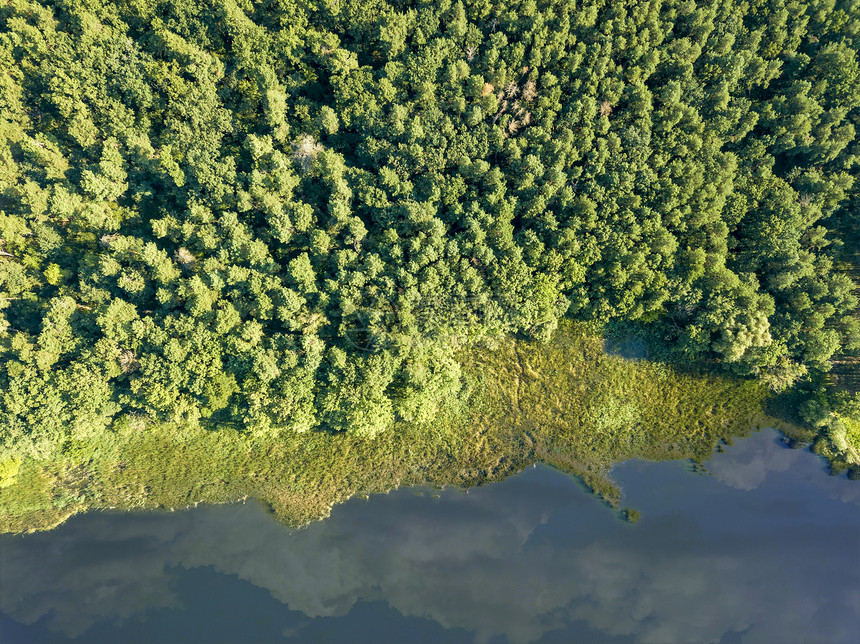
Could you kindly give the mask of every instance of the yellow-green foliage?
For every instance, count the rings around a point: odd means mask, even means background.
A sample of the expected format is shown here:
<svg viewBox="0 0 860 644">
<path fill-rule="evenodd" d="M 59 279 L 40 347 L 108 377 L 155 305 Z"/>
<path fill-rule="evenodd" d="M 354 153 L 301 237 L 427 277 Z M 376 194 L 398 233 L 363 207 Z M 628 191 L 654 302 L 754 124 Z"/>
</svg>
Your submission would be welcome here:
<svg viewBox="0 0 860 644">
<path fill-rule="evenodd" d="M 677 458 L 706 459 L 719 439 L 745 433 L 764 417 L 761 410 L 767 395 L 762 384 L 710 373 L 680 373 L 663 363 L 627 360 L 604 352 L 601 339 L 586 334 L 580 327 L 568 324 L 546 345 L 508 341 L 473 356 L 474 372 L 484 374 L 488 410 L 492 410 L 477 421 L 494 427 L 512 426 L 536 458 L 577 475 L 608 500 L 616 503 L 619 492 L 604 478 L 612 464 L 633 458 L 655 460 Z"/>
<path fill-rule="evenodd" d="M 860 450 L 860 420 L 847 418 L 842 420 L 846 427 L 847 433 L 847 438 L 849 442 L 855 449 Z"/>
<path fill-rule="evenodd" d="M 844 428 L 844 439 L 845 443 L 843 451 L 848 462 L 854 465 L 860 465 L 860 420 L 848 417 L 843 417 L 840 422 Z"/>
<path fill-rule="evenodd" d="M 535 461 L 544 462 L 578 476 L 608 502 L 616 505 L 620 492 L 606 476 L 613 463 L 632 458 L 655 459 L 708 458 L 718 439 L 746 433 L 761 417 L 765 389 L 758 383 L 705 374 L 682 374 L 665 365 L 624 359 L 604 353 L 601 340 L 585 333 L 581 327 L 565 324 L 547 345 L 504 339 L 491 346 L 473 349 L 462 356 L 467 387 L 461 398 L 449 401 L 430 424 L 402 424 L 373 438 L 322 432 L 253 435 L 226 428 L 218 430 L 160 425 L 145 427 L 129 422 L 93 439 L 68 444 L 50 460 L 23 462 L 17 483 L 0 492 L 0 531 L 22 531 L 50 528 L 76 512 L 101 508 L 171 508 L 257 497 L 284 521 L 296 525 L 326 516 L 332 505 L 353 496 L 382 492 L 404 484 L 472 485 L 505 477 Z"/>
<path fill-rule="evenodd" d="M 9 456 L 0 458 L 0 488 L 5 488 L 15 483 L 15 478 L 20 468 L 21 460 L 19 457 L 13 456 Z"/>
</svg>

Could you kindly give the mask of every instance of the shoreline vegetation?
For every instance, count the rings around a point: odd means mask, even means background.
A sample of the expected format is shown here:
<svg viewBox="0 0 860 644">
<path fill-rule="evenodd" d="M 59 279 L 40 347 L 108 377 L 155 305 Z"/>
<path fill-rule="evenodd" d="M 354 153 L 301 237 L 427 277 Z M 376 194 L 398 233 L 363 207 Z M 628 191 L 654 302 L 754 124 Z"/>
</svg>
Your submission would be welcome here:
<svg viewBox="0 0 860 644">
<path fill-rule="evenodd" d="M 271 434 L 257 437 L 230 428 L 176 427 L 155 424 L 109 431 L 90 441 L 68 442 L 60 452 L 42 460 L 24 460 L 14 482 L 0 492 L 0 532 L 22 532 L 52 528 L 78 512 L 109 509 L 178 509 L 202 503 L 235 502 L 252 496 L 271 509 L 278 519 L 295 527 L 327 516 L 332 506 L 352 497 L 381 493 L 402 485 L 469 486 L 500 480 L 538 461 L 577 477 L 610 506 L 618 508 L 622 494 L 608 475 L 613 464 L 629 459 L 706 461 L 720 444 L 764 426 L 789 427 L 762 412 L 770 393 L 761 383 L 716 373 L 682 371 L 667 363 L 626 357 L 605 350 L 604 342 L 584 325 L 565 322 L 547 344 L 505 338 L 462 352 L 467 391 L 427 425 L 402 424 L 371 439 L 348 434 L 320 432 Z"/>
<path fill-rule="evenodd" d="M 416 0 L 7 0 L 0 9 L 0 525 L 11 531 L 50 526 L 85 508 L 175 507 L 254 496 L 293 525 L 325 515 L 334 502 L 415 482 L 462 486 L 495 480 L 539 460 L 578 476 L 611 506 L 621 498 L 607 474 L 612 463 L 630 458 L 707 458 L 717 444 L 767 421 L 828 459 L 832 472 L 860 479 L 860 395 L 856 393 L 860 326 L 856 280 L 860 194 L 860 4 L 852 0 Z"/>
</svg>

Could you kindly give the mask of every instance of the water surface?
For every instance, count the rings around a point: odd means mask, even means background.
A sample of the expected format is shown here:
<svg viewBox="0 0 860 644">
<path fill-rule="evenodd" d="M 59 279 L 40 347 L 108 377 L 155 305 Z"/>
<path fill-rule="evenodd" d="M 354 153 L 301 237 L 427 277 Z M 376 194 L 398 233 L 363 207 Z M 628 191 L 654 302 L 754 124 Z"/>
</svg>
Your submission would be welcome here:
<svg viewBox="0 0 860 644">
<path fill-rule="evenodd" d="M 612 472 L 626 491 L 625 503 L 643 512 L 639 525 L 628 525 L 567 476 L 539 465 L 503 482 L 463 492 L 405 489 L 336 507 L 330 518 L 297 532 L 278 523 L 257 504 L 200 507 L 183 512 L 95 513 L 76 517 L 52 532 L 23 536 L 0 536 L 0 639 L 4 642 L 372 642 L 577 642 L 857 642 L 860 621 L 860 483 L 827 476 L 820 460 L 807 452 L 787 449 L 767 430 L 737 443 L 708 463 L 709 475 L 696 475 L 685 463 L 625 463 Z"/>
</svg>

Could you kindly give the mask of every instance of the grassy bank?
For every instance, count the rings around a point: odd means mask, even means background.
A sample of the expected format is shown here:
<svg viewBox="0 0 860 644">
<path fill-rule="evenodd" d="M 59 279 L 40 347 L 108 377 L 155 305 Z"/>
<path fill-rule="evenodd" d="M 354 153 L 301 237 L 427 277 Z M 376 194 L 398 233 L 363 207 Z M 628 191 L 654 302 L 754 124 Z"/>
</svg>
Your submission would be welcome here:
<svg viewBox="0 0 860 644">
<path fill-rule="evenodd" d="M 332 506 L 352 496 L 384 492 L 400 485 L 421 483 L 467 486 L 500 479 L 534 462 L 543 462 L 577 476 L 611 505 L 618 506 L 621 493 L 608 476 L 612 464 L 629 459 L 707 459 L 721 439 L 726 441 L 770 420 L 761 413 L 767 394 L 761 384 L 708 373 L 680 372 L 663 363 L 628 359 L 605 352 L 602 341 L 579 326 L 566 323 L 549 343 L 542 345 L 507 339 L 463 354 L 466 391 L 426 426 L 398 425 L 393 431 L 369 440 L 343 434 L 316 433 L 252 436 L 229 429 L 178 428 L 127 422 L 95 441 L 67 443 L 61 453 L 43 461 L 25 460 L 0 493 L 0 531 L 17 532 L 51 528 L 75 513 L 95 509 L 181 508 L 200 503 L 228 502 L 247 497 L 258 498 L 286 523 L 297 525 L 326 516 Z"/>
</svg>

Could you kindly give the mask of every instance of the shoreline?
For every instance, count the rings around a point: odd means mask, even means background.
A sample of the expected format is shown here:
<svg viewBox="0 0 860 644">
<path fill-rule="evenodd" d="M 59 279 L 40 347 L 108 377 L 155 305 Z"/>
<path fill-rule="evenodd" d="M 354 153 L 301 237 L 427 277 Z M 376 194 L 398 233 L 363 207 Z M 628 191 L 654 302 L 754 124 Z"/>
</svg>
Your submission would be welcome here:
<svg viewBox="0 0 860 644">
<path fill-rule="evenodd" d="M 618 508 L 621 492 L 607 474 L 613 465 L 630 459 L 707 461 L 718 444 L 767 425 L 782 429 L 786 426 L 763 412 L 770 397 L 761 383 L 712 373 L 685 373 L 666 363 L 631 360 L 605 352 L 602 339 L 589 333 L 586 326 L 565 322 L 550 342 L 543 344 L 506 338 L 489 348 L 473 348 L 462 354 L 466 391 L 423 425 L 398 423 L 393 430 L 373 438 L 321 432 L 250 435 L 228 428 L 217 429 L 153 425 L 138 430 L 129 425 L 93 440 L 69 443 L 51 459 L 23 461 L 15 481 L 0 493 L 0 532 L 26 532 L 51 529 L 79 512 L 103 509 L 166 509 L 255 498 L 286 524 L 299 526 L 328 516 L 333 506 L 355 496 L 367 496 L 407 485 L 471 487 L 503 479 L 539 461 L 575 477 L 612 508 Z"/>
</svg>

